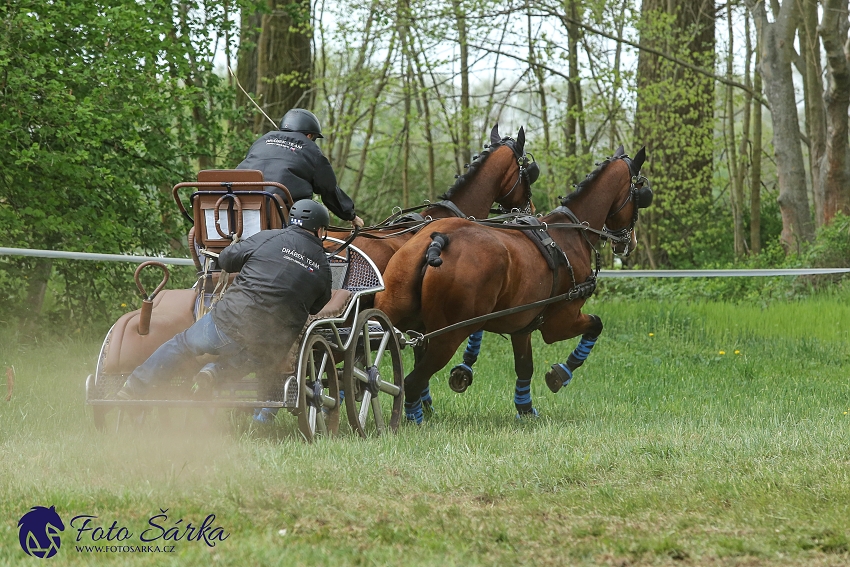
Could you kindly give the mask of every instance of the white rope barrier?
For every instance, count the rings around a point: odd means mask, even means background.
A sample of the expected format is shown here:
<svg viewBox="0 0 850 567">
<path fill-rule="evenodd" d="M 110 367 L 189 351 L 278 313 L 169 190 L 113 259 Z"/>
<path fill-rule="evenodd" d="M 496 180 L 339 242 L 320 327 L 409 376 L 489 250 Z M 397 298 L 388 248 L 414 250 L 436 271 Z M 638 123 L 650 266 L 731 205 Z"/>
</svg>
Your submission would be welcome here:
<svg viewBox="0 0 850 567">
<path fill-rule="evenodd" d="M 6 248 L 0 247 L 0 256 L 10 255 L 62 259 L 119 262 L 141 263 L 147 261 L 158 261 L 166 264 L 190 266 L 194 266 L 193 260 L 184 258 L 175 258 L 111 254 L 89 253 L 43 250 L 26 249 L 16 248 Z"/>
<path fill-rule="evenodd" d="M 793 276 L 850 273 L 850 268 L 803 268 L 801 269 L 731 269 L 695 270 L 601 270 L 598 276 L 617 278 L 668 278 L 699 277 L 754 277 L 777 276 Z M 71 252 L 0 247 L 0 256 L 11 255 L 63 259 L 140 263 L 151 260 L 173 265 L 194 266 L 193 260 L 184 258 L 177 258 L 108 254 Z"/>
<path fill-rule="evenodd" d="M 704 270 L 600 270 L 599 277 L 634 278 L 672 278 L 695 277 L 748 277 L 771 276 L 791 276 L 812 275 L 846 273 L 850 272 L 850 268 L 805 268 L 801 269 L 726 269 Z"/>
</svg>

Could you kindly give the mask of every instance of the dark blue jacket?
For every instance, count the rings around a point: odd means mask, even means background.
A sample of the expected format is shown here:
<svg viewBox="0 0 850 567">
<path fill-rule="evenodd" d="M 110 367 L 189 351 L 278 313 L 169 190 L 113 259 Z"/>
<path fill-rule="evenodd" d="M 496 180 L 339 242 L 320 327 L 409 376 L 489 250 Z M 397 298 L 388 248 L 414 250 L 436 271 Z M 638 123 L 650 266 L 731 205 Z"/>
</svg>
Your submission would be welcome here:
<svg viewBox="0 0 850 567">
<path fill-rule="evenodd" d="M 233 283 L 211 312 L 217 328 L 241 345 L 265 357 L 280 350 L 284 355 L 300 333 L 309 315 L 317 313 L 330 299 L 332 282 L 331 271 L 320 240 L 315 234 L 294 225 L 283 229 L 265 230 L 225 248 L 220 255 L 217 263 L 229 273 L 239 272 Z"/>
<path fill-rule="evenodd" d="M 355 219 L 354 202 L 337 185 L 337 179 L 329 162 L 317 145 L 304 134 L 299 132 L 271 131 L 258 139 L 251 147 L 246 158 L 238 165 L 236 169 L 255 169 L 263 172 L 264 180 L 281 183 L 289 190 L 294 201 L 312 198 L 313 193 L 319 194 L 325 206 L 339 218 L 348 221 Z M 283 195 L 277 188 L 267 187 L 268 191 Z"/>
</svg>

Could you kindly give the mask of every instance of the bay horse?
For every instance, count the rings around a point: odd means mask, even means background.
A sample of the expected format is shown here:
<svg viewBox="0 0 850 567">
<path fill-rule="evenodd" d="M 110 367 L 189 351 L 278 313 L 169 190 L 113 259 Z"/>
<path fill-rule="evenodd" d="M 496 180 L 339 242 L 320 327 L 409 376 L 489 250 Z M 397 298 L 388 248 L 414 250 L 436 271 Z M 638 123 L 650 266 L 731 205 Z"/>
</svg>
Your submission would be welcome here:
<svg viewBox="0 0 850 567">
<path fill-rule="evenodd" d="M 456 180 L 446 193 L 439 196 L 441 200 L 425 207 L 421 212 L 395 217 L 389 225 L 374 230 L 365 228 L 351 243 L 368 255 L 382 274 L 392 257 L 418 230 L 418 224 L 424 225 L 431 219 L 472 217 L 478 219 L 487 218 L 493 203 L 498 204 L 502 213 L 514 210 L 530 213 L 534 212 L 531 193 L 531 186 L 539 176 L 539 168 L 536 162 L 530 160 L 525 150 L 525 132 L 521 126 L 516 139 L 500 135 L 497 123 L 490 132 L 490 142 L 479 155 L 475 155 L 471 163 L 466 164 L 467 173 L 456 176 Z M 350 238 L 351 232 L 330 231 L 329 236 L 343 240 Z"/>
<path fill-rule="evenodd" d="M 387 226 L 376 230 L 366 229 L 351 242 L 372 259 L 379 271 L 383 273 L 393 255 L 421 229 L 433 220 L 453 217 L 483 219 L 488 217 L 492 203 L 498 204 L 500 212 L 517 211 L 532 214 L 535 210 L 532 201 L 532 185 L 540 175 L 539 165 L 525 151 L 526 138 L 524 128 L 520 127 L 516 139 L 500 135 L 497 122 L 490 132 L 489 143 L 479 155 L 475 155 L 464 174 L 456 176 L 456 181 L 447 192 L 440 196 L 441 200 L 426 207 L 420 212 L 398 216 Z M 470 335 L 464 354 L 464 362 L 451 370 L 454 375 L 461 376 L 462 392 L 472 381 L 472 367 L 477 359 L 483 336 L 483 330 Z M 431 394 L 427 390 L 422 394 L 426 412 L 431 410 Z M 351 232 L 331 231 L 330 236 L 343 240 L 350 238 Z"/>
<path fill-rule="evenodd" d="M 574 372 L 586 359 L 603 329 L 600 317 L 581 313 L 582 307 L 595 288 L 599 257 L 596 245 L 600 237 L 611 240 L 615 254 L 629 256 L 636 244 L 634 229 L 639 210 L 652 204 L 652 192 L 646 179 L 639 174 L 646 157 L 643 147 L 632 160 L 621 148 L 578 184 L 575 191 L 561 200 L 560 206 L 544 217 L 517 219 L 517 223 L 531 225 L 532 230 L 507 230 L 518 226 L 501 228 L 461 219 L 440 219 L 412 238 L 390 261 L 384 274 L 385 290 L 376 295 L 375 306 L 385 312 L 397 328 L 426 334 L 415 348 L 415 368 L 405 378 L 405 408 L 408 421 L 423 422 L 422 395 L 432 375 L 445 367 L 466 335 L 481 330 L 511 335 L 517 377 L 514 400 L 518 417 L 537 414 L 531 401 L 530 386 L 533 370 L 530 333 L 539 329 L 546 344 L 581 336 L 580 342 L 564 363 L 553 364 L 546 375 L 547 386 L 555 393 L 570 382 Z M 510 311 L 488 319 L 488 315 L 505 310 Z M 591 258 L 596 255 L 596 269 Z"/>
</svg>

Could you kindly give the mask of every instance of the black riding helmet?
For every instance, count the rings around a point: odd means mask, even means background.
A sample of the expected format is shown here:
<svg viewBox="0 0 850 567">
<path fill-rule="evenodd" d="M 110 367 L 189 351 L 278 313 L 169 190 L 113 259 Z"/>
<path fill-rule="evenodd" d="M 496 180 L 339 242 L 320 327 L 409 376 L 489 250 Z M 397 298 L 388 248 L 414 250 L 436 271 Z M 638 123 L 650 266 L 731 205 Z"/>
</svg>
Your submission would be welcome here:
<svg viewBox="0 0 850 567">
<path fill-rule="evenodd" d="M 327 209 L 321 204 L 310 199 L 302 199 L 294 203 L 290 211 L 290 223 L 301 227 L 315 233 L 321 228 L 327 228 L 330 223 L 330 218 Z"/>
<path fill-rule="evenodd" d="M 321 127 L 318 118 L 311 112 L 305 109 L 295 108 L 288 111 L 283 117 L 280 122 L 280 130 L 284 131 L 297 132 L 308 134 L 313 134 L 318 138 L 323 138 L 321 131 Z"/>
</svg>

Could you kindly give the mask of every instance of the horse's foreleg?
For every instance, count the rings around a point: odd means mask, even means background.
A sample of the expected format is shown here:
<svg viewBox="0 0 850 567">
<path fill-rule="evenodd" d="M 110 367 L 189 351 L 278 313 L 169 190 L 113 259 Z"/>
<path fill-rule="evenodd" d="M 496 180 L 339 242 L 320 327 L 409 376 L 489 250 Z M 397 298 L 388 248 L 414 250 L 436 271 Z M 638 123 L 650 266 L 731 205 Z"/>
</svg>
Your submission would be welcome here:
<svg viewBox="0 0 850 567">
<path fill-rule="evenodd" d="M 449 380 L 449 384 L 452 390 L 459 393 L 463 393 L 473 383 L 473 373 L 472 366 L 477 360 L 480 351 L 483 334 L 483 331 L 477 331 L 469 336 L 467 346 L 463 354 L 463 363 L 457 365 L 451 369 Z"/>
<path fill-rule="evenodd" d="M 531 334 L 527 335 L 515 335 L 511 337 L 514 354 L 515 371 L 517 376 L 515 390 L 514 402 L 517 410 L 517 418 L 528 416 L 538 416 L 537 410 L 533 407 L 530 388 L 531 379 L 533 374 L 533 360 L 531 352 Z"/>
<path fill-rule="evenodd" d="M 572 379 L 574 371 L 585 362 L 603 329 L 603 325 L 600 318 L 595 315 L 580 315 L 585 320 L 579 322 L 585 327 L 578 345 L 570 355 L 565 363 L 554 364 L 546 375 L 546 383 L 550 390 L 556 393 L 563 387 L 569 384 Z"/>
</svg>

